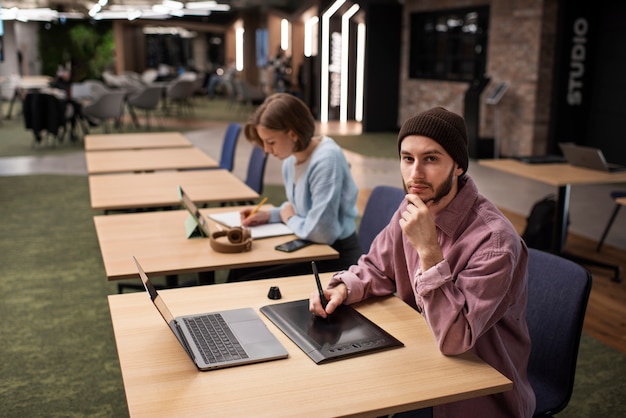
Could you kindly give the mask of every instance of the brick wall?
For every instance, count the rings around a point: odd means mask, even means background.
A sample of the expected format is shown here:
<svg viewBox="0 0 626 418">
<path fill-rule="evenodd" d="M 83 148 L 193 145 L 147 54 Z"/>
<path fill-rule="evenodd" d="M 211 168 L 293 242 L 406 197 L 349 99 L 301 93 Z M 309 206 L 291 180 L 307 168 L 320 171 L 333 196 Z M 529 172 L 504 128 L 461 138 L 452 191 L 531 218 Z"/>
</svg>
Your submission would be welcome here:
<svg viewBox="0 0 626 418">
<path fill-rule="evenodd" d="M 541 154 L 545 152 L 547 143 L 556 23 L 557 0 L 493 0 L 489 1 L 469 0 L 406 0 L 405 9 L 402 52 L 399 113 L 399 123 L 417 113 L 435 106 L 442 106 L 463 115 L 464 94 L 468 87 L 468 83 L 417 79 L 408 79 L 408 55 L 409 17 L 411 13 L 417 12 L 490 5 L 489 37 L 487 51 L 487 76 L 492 79 L 482 95 L 480 132 L 480 138 L 492 138 L 497 136 L 501 156 Z M 502 82 L 508 83 L 509 88 L 495 110 L 493 105 L 484 105 L 484 99 L 492 87 Z"/>
</svg>

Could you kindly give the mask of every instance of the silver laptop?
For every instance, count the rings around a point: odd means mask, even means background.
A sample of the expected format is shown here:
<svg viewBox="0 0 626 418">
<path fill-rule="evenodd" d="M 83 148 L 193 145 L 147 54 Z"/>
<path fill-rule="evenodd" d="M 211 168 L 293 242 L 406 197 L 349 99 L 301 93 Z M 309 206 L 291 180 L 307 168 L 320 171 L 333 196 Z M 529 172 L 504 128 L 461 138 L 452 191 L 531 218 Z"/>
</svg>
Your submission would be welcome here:
<svg viewBox="0 0 626 418">
<path fill-rule="evenodd" d="M 615 172 L 626 171 L 626 167 L 615 164 L 607 163 L 602 151 L 597 148 L 577 145 L 573 143 L 559 143 L 559 146 L 567 162 L 572 165 L 597 170 L 609 172 Z"/>
<path fill-rule="evenodd" d="M 211 234 L 209 227 L 208 220 L 199 210 L 198 208 L 179 184 L 178 188 L 178 192 L 181 203 L 187 210 L 191 216 L 189 222 L 197 226 L 199 234 L 200 235 L 208 238 Z"/>
<path fill-rule="evenodd" d="M 257 313 L 251 308 L 245 308 L 208 313 L 174 317 L 171 313 L 135 257 L 133 258 L 144 286 L 151 300 L 182 346 L 199 370 L 208 370 L 266 361 L 286 358 L 289 354 L 282 345 L 268 329 Z"/>
</svg>

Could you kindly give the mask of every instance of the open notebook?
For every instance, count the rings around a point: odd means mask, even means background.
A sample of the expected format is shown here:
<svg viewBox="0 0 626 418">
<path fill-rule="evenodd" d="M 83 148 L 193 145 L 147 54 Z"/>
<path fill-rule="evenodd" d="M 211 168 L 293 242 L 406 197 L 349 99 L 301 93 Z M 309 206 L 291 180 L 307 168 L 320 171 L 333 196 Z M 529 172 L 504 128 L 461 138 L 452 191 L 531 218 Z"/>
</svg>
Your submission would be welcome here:
<svg viewBox="0 0 626 418">
<path fill-rule="evenodd" d="M 282 223 L 270 223 L 248 227 L 251 233 L 253 239 L 265 238 L 293 234 L 293 231 L 286 225 Z M 228 212 L 217 213 L 209 215 L 211 219 L 219 223 L 228 227 L 234 227 L 241 226 L 241 217 L 239 211 L 232 211 Z"/>
</svg>

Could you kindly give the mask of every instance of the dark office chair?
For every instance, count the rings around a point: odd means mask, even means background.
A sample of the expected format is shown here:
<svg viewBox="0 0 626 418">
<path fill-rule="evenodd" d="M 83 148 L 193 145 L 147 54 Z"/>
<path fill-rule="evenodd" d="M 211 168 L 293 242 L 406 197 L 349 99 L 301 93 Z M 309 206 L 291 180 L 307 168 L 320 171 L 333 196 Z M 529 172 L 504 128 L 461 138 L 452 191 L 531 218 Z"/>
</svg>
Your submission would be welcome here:
<svg viewBox="0 0 626 418">
<path fill-rule="evenodd" d="M 219 164 L 220 168 L 228 170 L 232 172 L 234 165 L 235 151 L 238 140 L 241 130 L 241 124 L 237 123 L 232 123 L 228 125 L 228 126 L 224 136 L 221 152 L 221 156 Z"/>
<path fill-rule="evenodd" d="M 597 246 L 596 251 L 600 251 L 606 237 L 622 205 L 618 203 L 616 203 L 615 207 L 603 232 L 600 240 Z M 620 198 L 626 197 L 626 190 L 617 190 L 619 191 L 614 191 L 610 193 L 612 200 L 616 200 Z"/>
<path fill-rule="evenodd" d="M 139 123 L 134 109 L 144 110 L 146 122 L 146 127 L 150 129 L 150 114 L 156 110 L 163 95 L 163 88 L 159 87 L 149 86 L 142 89 L 132 94 L 128 97 L 126 102 L 128 106 L 131 117 L 136 126 L 139 127 Z"/>
<path fill-rule="evenodd" d="M 396 187 L 388 186 L 377 186 L 372 190 L 365 207 L 360 222 L 358 233 L 359 242 L 363 252 L 368 253 L 372 242 L 381 230 L 386 226 L 404 198 L 406 194 L 404 190 Z"/>
<path fill-rule="evenodd" d="M 537 398 L 537 403 L 534 417 L 550 417 L 564 409 L 567 405 L 572 395 L 579 345 L 585 313 L 592 285 L 592 277 L 588 271 L 574 262 L 552 254 L 531 248 L 529 252 L 528 273 L 528 305 L 526 317 L 529 329 L 532 345 L 528 369 L 528 376 Z"/>
</svg>

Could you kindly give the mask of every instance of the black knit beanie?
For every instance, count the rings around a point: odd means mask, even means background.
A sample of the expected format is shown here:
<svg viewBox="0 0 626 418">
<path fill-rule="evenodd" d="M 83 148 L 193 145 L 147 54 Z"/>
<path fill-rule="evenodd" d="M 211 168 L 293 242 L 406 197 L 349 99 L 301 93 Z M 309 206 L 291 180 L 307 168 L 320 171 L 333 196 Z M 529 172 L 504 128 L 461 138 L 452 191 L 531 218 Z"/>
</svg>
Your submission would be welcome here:
<svg viewBox="0 0 626 418">
<path fill-rule="evenodd" d="M 402 141 L 406 136 L 415 135 L 419 135 L 428 137 L 439 143 L 462 169 L 464 174 L 468 168 L 468 142 L 465 122 L 462 117 L 441 107 L 436 107 L 415 116 L 405 121 L 402 126 L 398 135 L 398 150 L 400 153 L 400 145 Z"/>
</svg>

